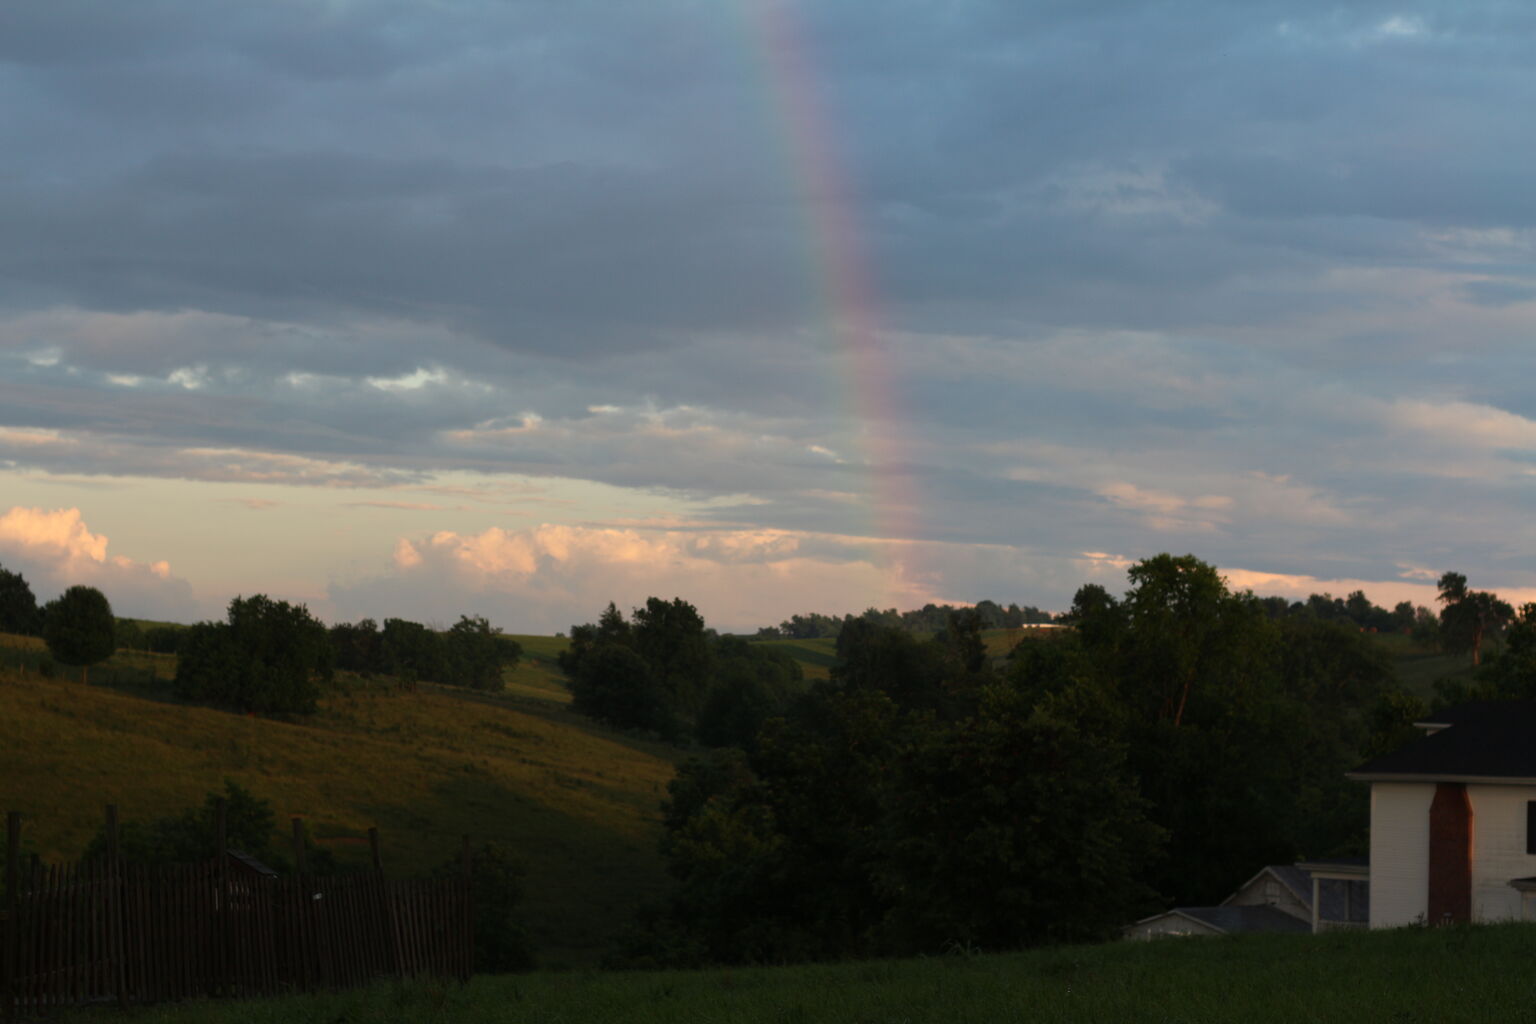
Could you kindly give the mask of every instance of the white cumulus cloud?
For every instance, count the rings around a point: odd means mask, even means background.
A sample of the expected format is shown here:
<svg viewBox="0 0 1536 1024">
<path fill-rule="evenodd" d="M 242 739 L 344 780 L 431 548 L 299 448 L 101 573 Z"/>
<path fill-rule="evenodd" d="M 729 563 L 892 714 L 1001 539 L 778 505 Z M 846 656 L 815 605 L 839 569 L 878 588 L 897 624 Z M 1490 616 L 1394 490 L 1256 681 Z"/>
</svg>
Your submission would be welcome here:
<svg viewBox="0 0 1536 1024">
<path fill-rule="evenodd" d="M 0 564 L 25 576 L 40 601 L 51 598 L 73 584 L 84 584 L 103 590 L 118 615 L 188 621 L 196 614 L 196 608 L 188 582 L 172 575 L 168 561 L 141 562 L 108 553 L 109 537 L 91 531 L 78 508 L 48 510 L 16 506 L 0 516 Z"/>
</svg>

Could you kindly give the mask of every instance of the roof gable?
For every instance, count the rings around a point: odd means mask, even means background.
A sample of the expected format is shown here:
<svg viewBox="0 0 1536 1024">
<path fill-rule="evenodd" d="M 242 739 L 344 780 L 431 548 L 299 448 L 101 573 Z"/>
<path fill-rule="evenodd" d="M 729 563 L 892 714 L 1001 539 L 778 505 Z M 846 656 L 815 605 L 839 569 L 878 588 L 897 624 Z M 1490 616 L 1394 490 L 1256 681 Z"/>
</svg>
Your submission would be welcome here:
<svg viewBox="0 0 1536 1024">
<path fill-rule="evenodd" d="M 1347 774 L 1352 777 L 1371 779 L 1378 776 L 1412 776 L 1419 777 L 1536 779 L 1536 701 L 1483 701 L 1459 705 L 1426 717 L 1426 721 L 1446 726 L 1393 752 L 1374 758 Z"/>
</svg>

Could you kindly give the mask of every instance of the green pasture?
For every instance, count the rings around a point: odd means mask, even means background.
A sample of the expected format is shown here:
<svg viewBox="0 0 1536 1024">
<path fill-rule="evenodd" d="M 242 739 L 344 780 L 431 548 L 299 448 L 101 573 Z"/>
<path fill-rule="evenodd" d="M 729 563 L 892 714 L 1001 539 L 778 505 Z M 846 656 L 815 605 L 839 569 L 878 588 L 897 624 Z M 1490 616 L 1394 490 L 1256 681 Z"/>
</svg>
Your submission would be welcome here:
<svg viewBox="0 0 1536 1024">
<path fill-rule="evenodd" d="M 327 1024 L 344 1021 L 527 1024 L 905 1024 L 1178 1022 L 1184 1024 L 1331 1022 L 1362 1024 L 1536 1021 L 1536 924 L 1307 935 L 1262 935 L 1048 948 L 1005 955 L 955 955 L 915 960 L 695 971 L 539 973 L 475 978 L 469 985 L 441 982 L 384 983 L 359 991 L 232 1003 L 206 1002 L 141 1010 L 80 1012 L 72 1020 L 131 1020 L 137 1024 Z"/>
<path fill-rule="evenodd" d="M 303 816 L 316 838 L 343 862 L 363 863 L 369 826 L 380 828 L 387 871 L 404 876 L 425 871 L 454 854 L 461 835 L 509 843 L 527 863 L 525 913 L 537 951 L 550 963 L 594 963 L 643 902 L 661 892 L 667 883 L 658 851 L 659 807 L 679 752 L 596 726 L 565 708 L 563 691 L 535 658 L 515 672 L 504 695 L 424 685 L 411 692 L 384 680 L 343 675 L 322 700 L 319 714 L 290 722 L 185 705 L 170 698 L 161 663 L 139 664 L 147 656 L 123 653 L 91 669 L 91 685 L 82 685 L 74 669 L 38 670 L 46 652 L 21 642 L 0 647 L 0 809 L 21 811 L 27 847 L 49 861 L 75 859 L 99 826 L 105 803 L 116 803 L 125 819 L 155 818 L 180 812 L 232 779 L 272 805 L 280 817 Z M 139 688 L 112 682 L 132 674 Z"/>
</svg>

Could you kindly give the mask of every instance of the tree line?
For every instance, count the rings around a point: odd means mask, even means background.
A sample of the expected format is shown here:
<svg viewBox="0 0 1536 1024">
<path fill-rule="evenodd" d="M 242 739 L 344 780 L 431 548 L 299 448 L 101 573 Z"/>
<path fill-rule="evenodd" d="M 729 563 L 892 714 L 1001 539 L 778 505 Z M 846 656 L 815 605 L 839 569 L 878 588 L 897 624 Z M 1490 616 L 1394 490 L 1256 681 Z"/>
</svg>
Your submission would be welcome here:
<svg viewBox="0 0 1536 1024">
<path fill-rule="evenodd" d="M 1132 565 L 1122 595 L 1095 584 L 1079 588 L 1061 629 L 1026 638 L 1004 659 L 988 657 L 975 610 L 951 611 L 932 637 L 861 616 L 843 620 L 830 679 L 775 692 L 732 738 L 699 730 L 706 693 L 723 702 L 730 687 L 709 672 L 727 657 L 686 601 L 651 599 L 627 621 L 611 604 L 597 623 L 574 627 L 568 667 L 578 709 L 611 723 L 651 729 L 710 748 L 685 760 L 667 793 L 663 849 L 675 887 L 648 910 L 627 941 L 622 962 L 641 965 L 765 962 L 938 952 L 955 947 L 991 949 L 1111 937 L 1130 921 L 1167 905 L 1214 904 L 1262 865 L 1366 851 L 1368 795 L 1343 772 L 1411 737 L 1427 707 L 1398 687 L 1390 660 L 1355 616 L 1375 614 L 1356 600 L 1278 603 L 1230 589 L 1215 568 L 1193 557 L 1163 554 Z M 1502 648 L 1483 660 L 1471 683 L 1441 684 L 1440 702 L 1479 697 L 1536 697 L 1536 604 L 1510 616 L 1449 573 L 1441 582 L 1437 635 L 1468 652 L 1497 632 Z M 668 648 L 664 623 L 683 623 L 690 643 Z M 645 706 L 652 718 L 619 712 Z"/>
<path fill-rule="evenodd" d="M 778 625 L 760 628 L 755 635 L 758 639 L 788 638 L 794 639 L 836 638 L 847 623 L 857 621 L 889 628 L 901 628 L 917 634 L 929 635 L 944 629 L 951 614 L 969 610 L 980 616 L 984 628 L 1019 628 L 1026 625 L 1051 624 L 1054 620 L 1052 614 L 1032 606 L 1021 607 L 1014 602 L 1004 608 L 989 598 L 967 607 L 929 603 L 919 609 L 900 612 L 894 608 L 882 610 L 872 607 L 857 615 L 836 616 L 819 613 L 795 614 Z"/>
<path fill-rule="evenodd" d="M 187 627 L 160 626 L 145 630 L 130 620 L 116 619 L 106 596 L 96 588 L 76 585 L 41 607 L 23 576 L 0 567 L 0 631 L 42 637 L 55 661 L 80 668 L 85 682 L 89 667 L 111 656 L 121 645 L 178 655 L 174 691 L 183 699 L 252 712 L 305 714 L 315 712 L 322 685 L 332 681 L 336 670 L 394 676 L 411 686 L 421 680 L 482 690 L 502 690 L 504 670 L 515 666 L 522 654 L 520 645 L 480 616 L 461 615 L 455 624 L 441 633 L 415 621 L 387 618 L 382 628 L 372 619 L 326 627 L 303 606 L 257 594 L 232 598 L 223 621 L 203 621 Z"/>
</svg>

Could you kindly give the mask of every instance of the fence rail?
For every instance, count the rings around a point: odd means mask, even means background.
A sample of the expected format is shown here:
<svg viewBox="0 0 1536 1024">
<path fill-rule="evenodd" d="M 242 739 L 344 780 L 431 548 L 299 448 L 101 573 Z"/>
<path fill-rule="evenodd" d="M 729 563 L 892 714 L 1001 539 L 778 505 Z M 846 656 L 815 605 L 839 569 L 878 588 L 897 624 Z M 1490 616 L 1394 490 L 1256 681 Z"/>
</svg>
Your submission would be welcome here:
<svg viewBox="0 0 1536 1024">
<path fill-rule="evenodd" d="M 72 865 L 19 864 L 19 815 L 8 815 L 5 903 L 0 911 L 0 1010 L 6 1021 L 88 1003 L 142 1004 L 195 997 L 243 997 L 358 985 L 380 977 L 428 974 L 468 978 L 474 960 L 468 841 L 459 877 L 409 881 L 388 881 L 378 869 L 377 836 L 374 832 L 374 872 L 318 878 L 300 872 L 286 877 L 241 870 L 226 854 L 201 863 L 151 866 L 124 864 L 114 855 Z M 115 831 L 115 809 L 108 808 L 109 835 Z"/>
</svg>

